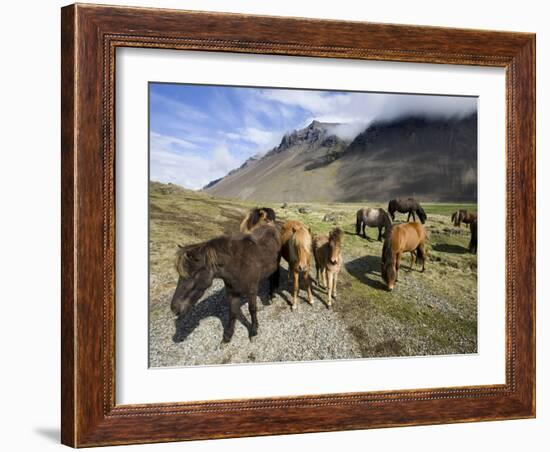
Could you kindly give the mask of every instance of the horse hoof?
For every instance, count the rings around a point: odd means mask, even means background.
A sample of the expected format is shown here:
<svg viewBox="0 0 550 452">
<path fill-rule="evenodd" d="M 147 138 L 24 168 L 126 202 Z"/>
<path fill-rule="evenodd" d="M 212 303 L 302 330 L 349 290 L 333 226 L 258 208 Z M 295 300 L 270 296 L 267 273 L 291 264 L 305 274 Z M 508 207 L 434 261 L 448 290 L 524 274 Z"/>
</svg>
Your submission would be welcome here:
<svg viewBox="0 0 550 452">
<path fill-rule="evenodd" d="M 257 336 L 257 334 L 249 336 L 249 341 L 252 343 L 256 342 Z"/>
<path fill-rule="evenodd" d="M 295 307 L 297 306 L 293 304 L 289 307 L 291 307 L 291 311 L 295 311 L 297 307 Z"/>
</svg>

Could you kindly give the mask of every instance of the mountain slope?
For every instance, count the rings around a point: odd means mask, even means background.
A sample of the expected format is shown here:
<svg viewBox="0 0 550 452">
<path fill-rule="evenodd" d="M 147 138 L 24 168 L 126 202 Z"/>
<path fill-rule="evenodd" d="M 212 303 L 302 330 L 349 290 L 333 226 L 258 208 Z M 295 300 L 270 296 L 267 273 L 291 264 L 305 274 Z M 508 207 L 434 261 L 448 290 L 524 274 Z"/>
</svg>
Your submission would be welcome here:
<svg viewBox="0 0 550 452">
<path fill-rule="evenodd" d="M 422 117 L 406 117 L 395 120 L 371 124 L 350 143 L 331 133 L 337 124 L 323 123 L 315 121 L 305 128 L 285 135 L 279 145 L 261 157 L 252 158 L 226 176 L 207 185 L 204 190 L 212 195 L 246 200 L 265 201 L 348 201 L 372 200 L 384 201 L 396 196 L 416 196 L 425 201 L 454 201 L 475 202 L 477 198 L 477 114 L 465 118 L 443 119 L 430 119 Z"/>
<path fill-rule="evenodd" d="M 243 165 L 220 180 L 211 182 L 203 189 L 211 195 L 247 200 L 280 201 L 298 201 L 308 199 L 336 199 L 344 193 L 333 194 L 336 189 L 335 180 L 336 161 L 346 148 L 348 143 L 327 132 L 333 124 L 313 121 L 308 127 L 285 135 L 279 145 L 258 159 L 249 159 Z M 315 187 L 315 193 L 311 193 L 312 187 Z"/>
<path fill-rule="evenodd" d="M 402 118 L 396 121 L 375 124 L 357 136 L 349 146 L 341 160 L 341 164 L 337 173 L 338 186 L 345 195 L 339 200 L 346 201 L 365 199 L 373 199 L 380 200 L 406 196 L 416 196 L 421 199 L 432 201 L 458 201 L 473 202 L 477 201 L 477 114 L 461 119 L 430 119 L 414 117 Z"/>
</svg>

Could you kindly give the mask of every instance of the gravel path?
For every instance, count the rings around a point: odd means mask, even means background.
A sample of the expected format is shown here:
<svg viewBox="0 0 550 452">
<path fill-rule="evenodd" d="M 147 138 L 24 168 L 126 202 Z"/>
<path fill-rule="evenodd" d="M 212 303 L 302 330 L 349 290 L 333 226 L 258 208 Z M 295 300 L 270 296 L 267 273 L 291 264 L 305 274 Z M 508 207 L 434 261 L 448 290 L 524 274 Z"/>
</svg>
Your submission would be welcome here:
<svg viewBox="0 0 550 452">
<path fill-rule="evenodd" d="M 150 367 L 156 367 L 261 362 L 304 361 L 327 359 L 348 359 L 361 357 L 361 348 L 342 320 L 334 311 L 328 310 L 319 297 L 325 298 L 324 292 L 314 286 L 314 292 L 318 295 L 312 307 L 305 300 L 305 291 L 301 290 L 297 311 L 291 311 L 288 301 L 291 296 L 286 288 L 276 296 L 270 305 L 267 301 L 267 283 L 261 285 L 258 303 L 259 334 L 252 342 L 249 338 L 250 317 L 246 303 L 242 300 L 241 317 L 237 322 L 231 343 L 221 345 L 224 325 L 228 324 L 229 312 L 225 297 L 223 280 L 217 279 L 185 319 L 175 319 L 169 308 L 171 293 L 162 293 L 150 312 Z M 280 278 L 283 285 L 286 278 Z"/>
</svg>

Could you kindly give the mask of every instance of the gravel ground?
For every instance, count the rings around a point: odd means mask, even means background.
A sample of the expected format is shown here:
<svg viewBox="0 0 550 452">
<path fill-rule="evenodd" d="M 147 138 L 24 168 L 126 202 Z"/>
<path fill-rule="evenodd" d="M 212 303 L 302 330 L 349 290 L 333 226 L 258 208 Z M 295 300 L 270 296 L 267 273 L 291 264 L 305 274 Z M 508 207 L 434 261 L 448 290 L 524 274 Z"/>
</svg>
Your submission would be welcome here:
<svg viewBox="0 0 550 452">
<path fill-rule="evenodd" d="M 348 359 L 361 357 L 361 348 L 340 317 L 317 298 L 312 307 L 305 301 L 305 291 L 301 291 L 297 310 L 292 312 L 289 305 L 290 293 L 283 289 L 271 303 L 267 303 L 267 282 L 261 285 L 258 303 L 259 334 L 252 342 L 247 334 L 250 321 L 247 304 L 242 300 L 241 317 L 237 322 L 234 335 L 230 344 L 221 344 L 224 325 L 228 324 L 229 310 L 225 300 L 223 280 L 216 279 L 186 319 L 175 319 L 169 308 L 171 293 L 163 294 L 164 303 L 156 303 L 157 307 L 150 314 L 150 367 L 262 362 L 303 361 L 326 359 Z M 314 291 L 324 299 L 324 292 L 314 286 Z"/>
</svg>

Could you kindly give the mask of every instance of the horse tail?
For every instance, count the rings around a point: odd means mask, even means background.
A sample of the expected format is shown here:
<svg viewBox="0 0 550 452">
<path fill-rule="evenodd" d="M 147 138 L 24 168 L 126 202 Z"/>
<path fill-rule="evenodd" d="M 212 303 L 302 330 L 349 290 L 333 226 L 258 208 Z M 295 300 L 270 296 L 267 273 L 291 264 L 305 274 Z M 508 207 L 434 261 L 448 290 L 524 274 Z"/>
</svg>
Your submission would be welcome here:
<svg viewBox="0 0 550 452">
<path fill-rule="evenodd" d="M 361 209 L 357 211 L 356 220 L 356 234 L 359 235 L 360 235 L 362 221 L 363 213 L 362 209 Z"/>
</svg>

